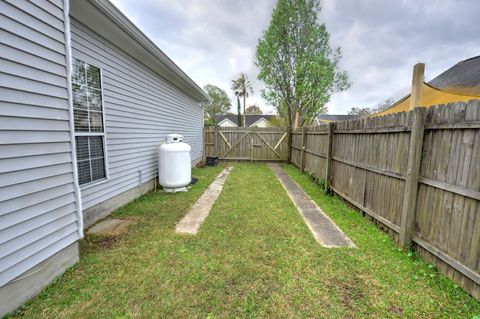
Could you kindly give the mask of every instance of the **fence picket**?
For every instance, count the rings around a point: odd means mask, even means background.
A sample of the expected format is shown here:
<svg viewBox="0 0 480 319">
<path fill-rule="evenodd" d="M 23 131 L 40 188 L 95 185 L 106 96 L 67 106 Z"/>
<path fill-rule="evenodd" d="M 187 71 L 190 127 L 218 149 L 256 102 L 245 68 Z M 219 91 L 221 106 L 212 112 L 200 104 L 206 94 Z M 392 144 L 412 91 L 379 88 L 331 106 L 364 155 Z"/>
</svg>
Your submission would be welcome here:
<svg viewBox="0 0 480 319">
<path fill-rule="evenodd" d="M 407 170 L 404 195 L 404 203 L 402 211 L 400 234 L 400 246 L 403 248 L 408 248 L 411 244 L 411 239 L 413 235 L 413 226 L 417 201 L 418 185 L 420 172 L 424 132 L 425 109 L 421 108 L 416 108 L 414 111 L 414 117 L 409 147 L 408 167 Z"/>
<path fill-rule="evenodd" d="M 205 155 L 220 154 L 223 159 L 281 160 L 289 162 L 319 178 L 325 178 L 326 186 L 370 216 L 383 229 L 387 230 L 402 247 L 408 247 L 413 241 L 421 255 L 429 261 L 437 264 L 439 270 L 451 278 L 475 297 L 480 299 L 480 108 L 480 101 L 472 100 L 466 104 L 462 102 L 378 117 L 325 124 L 313 127 L 290 129 L 273 128 L 268 129 L 232 128 L 205 129 Z M 242 140 L 242 135 L 254 132 L 251 139 Z M 222 140 L 217 137 L 222 132 Z"/>
</svg>

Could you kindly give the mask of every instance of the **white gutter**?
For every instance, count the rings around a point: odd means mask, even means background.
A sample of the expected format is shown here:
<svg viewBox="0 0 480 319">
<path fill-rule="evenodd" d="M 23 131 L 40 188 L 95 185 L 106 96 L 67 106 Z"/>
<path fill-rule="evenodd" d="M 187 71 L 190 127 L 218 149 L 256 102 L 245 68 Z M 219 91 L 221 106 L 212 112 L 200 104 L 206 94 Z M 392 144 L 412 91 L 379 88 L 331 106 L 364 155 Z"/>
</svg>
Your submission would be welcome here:
<svg viewBox="0 0 480 319">
<path fill-rule="evenodd" d="M 64 16 L 65 36 L 66 54 L 67 88 L 68 94 L 69 116 L 70 142 L 71 147 L 72 165 L 73 179 L 76 202 L 76 212 L 78 229 L 78 233 L 81 239 L 84 235 L 83 230 L 84 225 L 83 222 L 83 212 L 80 189 L 78 179 L 78 175 L 76 151 L 75 131 L 74 124 L 73 98 L 72 91 L 71 72 L 72 60 L 71 44 L 70 23 L 70 17 L 69 13 L 70 9 L 70 0 L 64 0 Z"/>
</svg>

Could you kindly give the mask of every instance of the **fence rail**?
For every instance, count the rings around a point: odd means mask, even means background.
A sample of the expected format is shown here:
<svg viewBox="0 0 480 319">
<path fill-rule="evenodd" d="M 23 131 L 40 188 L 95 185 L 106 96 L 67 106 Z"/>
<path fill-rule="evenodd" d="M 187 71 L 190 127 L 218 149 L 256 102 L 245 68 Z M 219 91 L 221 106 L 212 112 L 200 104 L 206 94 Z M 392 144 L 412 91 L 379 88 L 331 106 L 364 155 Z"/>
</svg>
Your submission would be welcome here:
<svg viewBox="0 0 480 319">
<path fill-rule="evenodd" d="M 421 255 L 476 298 L 480 300 L 480 101 L 472 100 L 467 103 L 461 102 L 427 108 L 418 108 L 413 111 L 371 118 L 332 123 L 292 130 L 275 128 L 265 129 L 228 128 L 206 129 L 205 134 L 205 154 L 223 159 L 258 160 L 288 160 L 301 169 L 325 180 L 327 187 L 368 215 L 378 226 L 386 231 L 404 248 L 414 243 Z"/>
<path fill-rule="evenodd" d="M 215 156 L 223 160 L 239 160 L 262 161 L 284 161 L 288 160 L 289 154 L 289 147 L 290 131 L 285 128 L 258 128 L 216 127 L 214 128 L 206 128 L 204 132 L 205 149 L 203 153 L 207 156 Z"/>
<path fill-rule="evenodd" d="M 412 243 L 416 244 L 418 251 L 429 261 L 436 264 L 439 270 L 455 281 L 476 298 L 480 300 L 480 101 L 474 100 L 467 103 L 462 102 L 428 108 L 418 108 L 411 112 L 394 114 L 380 117 L 332 123 L 325 125 L 295 129 L 292 133 L 291 162 L 303 171 L 308 171 L 317 177 L 325 179 L 334 192 L 364 212 L 395 239 L 403 247 L 407 247 Z"/>
</svg>

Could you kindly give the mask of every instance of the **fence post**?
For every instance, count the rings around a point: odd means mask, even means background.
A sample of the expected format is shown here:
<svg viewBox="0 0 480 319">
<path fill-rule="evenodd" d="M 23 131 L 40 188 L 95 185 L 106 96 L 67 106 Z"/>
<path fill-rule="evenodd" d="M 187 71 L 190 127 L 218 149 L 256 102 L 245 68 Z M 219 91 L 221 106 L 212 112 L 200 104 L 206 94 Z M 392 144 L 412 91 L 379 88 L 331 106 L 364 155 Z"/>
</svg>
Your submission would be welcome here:
<svg viewBox="0 0 480 319">
<path fill-rule="evenodd" d="M 333 149 L 333 142 L 334 126 L 334 122 L 329 122 L 328 125 L 328 142 L 326 162 L 325 186 L 325 191 L 329 191 L 332 175 L 331 177 L 331 172 Z"/>
<path fill-rule="evenodd" d="M 414 110 L 414 108 L 422 105 L 423 87 L 425 64 L 423 63 L 418 63 L 414 65 L 412 77 L 411 94 L 409 110 Z"/>
<path fill-rule="evenodd" d="M 306 145 L 306 136 L 307 138 L 306 131 L 306 126 L 303 126 L 302 129 L 302 136 L 301 155 L 301 161 L 300 159 L 301 172 L 304 172 L 305 165 L 306 151 L 305 153 Z"/>
<path fill-rule="evenodd" d="M 292 143 L 292 129 L 290 125 L 287 128 L 287 163 L 289 164 L 291 163 L 291 159 Z"/>
<path fill-rule="evenodd" d="M 218 126 L 215 126 L 214 129 L 214 148 L 215 156 L 218 157 L 219 157 L 218 142 Z"/>
<path fill-rule="evenodd" d="M 410 137 L 407 169 L 403 201 L 400 230 L 399 243 L 402 248 L 405 249 L 411 245 L 417 200 L 418 185 L 422 156 L 424 132 L 425 116 L 426 113 L 424 108 L 415 108 L 412 115 L 413 117 Z"/>
<path fill-rule="evenodd" d="M 202 163 L 205 164 L 206 160 L 207 153 L 206 155 L 207 146 L 206 144 L 207 142 L 207 138 L 206 140 L 207 134 L 207 129 L 205 126 L 203 129 L 203 150 L 202 159 Z"/>
</svg>

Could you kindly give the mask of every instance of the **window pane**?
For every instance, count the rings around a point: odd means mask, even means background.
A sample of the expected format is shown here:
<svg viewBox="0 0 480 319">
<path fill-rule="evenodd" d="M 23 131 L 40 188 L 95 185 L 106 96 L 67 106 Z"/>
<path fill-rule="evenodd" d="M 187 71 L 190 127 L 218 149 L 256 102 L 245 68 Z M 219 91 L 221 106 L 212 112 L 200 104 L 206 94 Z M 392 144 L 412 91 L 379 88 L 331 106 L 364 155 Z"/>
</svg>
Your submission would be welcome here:
<svg viewBox="0 0 480 319">
<path fill-rule="evenodd" d="M 85 184 L 97 180 L 106 178 L 104 157 L 103 138 L 102 136 L 77 136 L 75 140 L 76 142 L 77 165 L 79 178 L 79 184 Z"/>
<path fill-rule="evenodd" d="M 90 132 L 103 132 L 103 126 L 102 117 L 102 113 L 98 112 L 91 111 L 89 114 L 90 116 Z"/>
<path fill-rule="evenodd" d="M 87 96 L 85 88 L 85 86 L 83 86 L 83 90 L 81 86 L 77 84 L 73 84 L 72 86 L 73 106 L 76 108 L 88 109 L 87 98 Z"/>
<path fill-rule="evenodd" d="M 79 184 L 84 184 L 89 182 L 92 181 L 90 173 L 90 162 L 87 160 L 83 160 L 85 161 L 77 161 L 77 165 L 78 173 Z"/>
<path fill-rule="evenodd" d="M 98 68 L 87 64 L 87 84 L 88 86 L 93 88 L 100 89 L 100 69 Z"/>
<path fill-rule="evenodd" d="M 75 59 L 73 59 L 72 70 L 72 82 L 74 83 L 86 85 L 85 68 L 85 63 L 79 60 Z"/>
<path fill-rule="evenodd" d="M 88 103 L 89 107 L 91 110 L 95 110 L 102 111 L 101 91 L 100 90 L 92 89 L 88 89 Z"/>
<path fill-rule="evenodd" d="M 88 120 L 89 122 L 88 115 L 88 111 L 76 109 L 74 109 L 74 119 L 75 131 L 80 132 L 88 132 L 89 130 L 89 125 Z"/>
<path fill-rule="evenodd" d="M 100 69 L 96 67 L 76 59 L 74 59 L 72 66 L 72 89 L 75 124 L 75 131 L 80 132 L 103 132 L 103 115 Z"/>
<path fill-rule="evenodd" d="M 92 158 L 103 157 L 103 138 L 100 136 L 97 136 L 93 137 L 89 137 L 90 143 L 90 157 Z"/>
<path fill-rule="evenodd" d="M 102 158 L 100 159 L 96 159 L 91 161 L 92 173 L 92 181 L 105 178 L 105 172 L 104 163 L 104 159 Z"/>
<path fill-rule="evenodd" d="M 89 159 L 89 155 L 88 138 L 87 136 L 78 136 L 75 138 L 76 142 L 76 152 L 77 160 L 82 160 Z"/>
<path fill-rule="evenodd" d="M 76 132 L 96 133 L 104 131 L 103 124 L 103 114 L 100 69 L 74 58 L 72 65 L 72 89 L 74 112 L 74 124 Z M 86 184 L 106 177 L 104 152 L 103 143 L 104 136 L 94 136 L 84 133 L 85 136 L 78 136 L 75 138 L 76 144 L 76 149 L 78 176 L 80 184 Z"/>
</svg>

